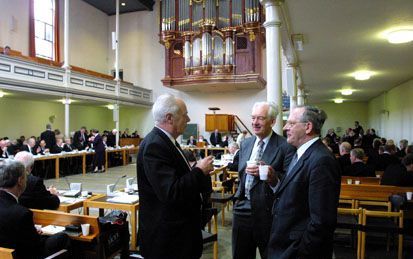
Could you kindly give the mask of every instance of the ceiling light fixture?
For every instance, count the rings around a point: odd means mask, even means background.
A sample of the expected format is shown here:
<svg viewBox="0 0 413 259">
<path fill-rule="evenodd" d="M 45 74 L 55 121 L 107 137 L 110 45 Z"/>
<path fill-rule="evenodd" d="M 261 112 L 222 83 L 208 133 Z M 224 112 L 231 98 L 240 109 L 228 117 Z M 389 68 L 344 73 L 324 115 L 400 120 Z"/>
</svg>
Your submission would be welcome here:
<svg viewBox="0 0 413 259">
<path fill-rule="evenodd" d="M 0 90 L 0 97 L 1 99 L 4 95 L 4 92 L 1 92 Z"/>
<path fill-rule="evenodd" d="M 411 42 L 413 41 L 413 29 L 397 29 L 399 30 L 394 30 L 387 33 L 386 37 L 389 43 L 395 44 L 399 44 Z"/>
<path fill-rule="evenodd" d="M 71 104 L 72 102 L 72 100 L 68 98 L 66 99 L 62 99 L 59 101 L 63 104 Z"/>
<path fill-rule="evenodd" d="M 335 100 L 334 98 L 334 103 L 338 104 L 343 103 L 344 100 L 340 98 L 336 98 Z"/>
<path fill-rule="evenodd" d="M 114 109 L 114 105 L 112 104 L 110 104 L 108 105 L 105 106 L 110 110 L 113 110 Z"/>
<path fill-rule="evenodd" d="M 351 89 L 342 89 L 341 92 L 342 95 L 351 95 L 353 92 L 353 90 Z"/>
<path fill-rule="evenodd" d="M 127 3 L 123 2 L 122 1 L 121 6 L 126 6 L 126 4 Z"/>
<path fill-rule="evenodd" d="M 356 71 L 353 75 L 356 80 L 366 80 L 370 79 L 370 78 L 373 74 L 373 72 L 365 70 L 359 70 L 361 71 Z"/>
</svg>

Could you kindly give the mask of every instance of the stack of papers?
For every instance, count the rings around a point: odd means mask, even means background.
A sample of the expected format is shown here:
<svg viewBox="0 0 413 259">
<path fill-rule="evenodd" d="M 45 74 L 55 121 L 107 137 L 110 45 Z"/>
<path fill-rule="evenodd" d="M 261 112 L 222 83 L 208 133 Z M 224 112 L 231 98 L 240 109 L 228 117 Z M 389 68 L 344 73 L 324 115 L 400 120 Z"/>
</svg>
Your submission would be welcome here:
<svg viewBox="0 0 413 259">
<path fill-rule="evenodd" d="M 120 195 L 109 199 L 107 199 L 107 201 L 117 203 L 122 203 L 133 204 L 139 201 L 139 196 L 137 195 Z"/>
<path fill-rule="evenodd" d="M 40 229 L 42 230 L 43 234 L 50 235 L 51 235 L 61 232 L 65 230 L 65 227 L 52 225 L 47 225 L 49 226 L 46 226 Z"/>
</svg>

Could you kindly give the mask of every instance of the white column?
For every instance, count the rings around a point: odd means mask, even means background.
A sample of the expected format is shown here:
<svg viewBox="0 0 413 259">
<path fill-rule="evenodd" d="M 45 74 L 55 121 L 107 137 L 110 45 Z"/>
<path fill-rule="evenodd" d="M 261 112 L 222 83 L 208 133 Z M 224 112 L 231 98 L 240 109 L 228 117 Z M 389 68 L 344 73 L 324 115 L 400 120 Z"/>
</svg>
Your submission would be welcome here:
<svg viewBox="0 0 413 259">
<path fill-rule="evenodd" d="M 115 146 L 118 146 L 119 144 L 119 104 L 114 104 L 113 115 L 113 119 L 115 123 L 115 127 L 117 131 L 116 136 L 116 142 Z"/>
<path fill-rule="evenodd" d="M 70 68 L 69 57 L 69 0 L 65 0 L 64 3 L 64 63 L 62 67 L 66 69 L 68 69 Z"/>
<path fill-rule="evenodd" d="M 300 87 L 301 88 L 298 88 L 297 100 L 297 104 L 298 106 L 302 106 L 305 105 L 304 96 L 305 98 L 304 88 Z"/>
<path fill-rule="evenodd" d="M 290 74 L 287 75 L 291 78 L 286 79 L 292 83 L 292 94 L 290 97 L 290 113 L 297 105 L 297 90 L 298 92 L 297 86 L 297 82 L 296 77 L 297 79 L 296 69 L 293 65 L 289 68 L 292 70 Z"/>
<path fill-rule="evenodd" d="M 116 25 L 115 34 L 116 42 L 115 47 L 116 45 L 115 52 L 115 80 L 117 81 L 121 80 L 119 78 L 119 0 L 116 0 Z"/>
<path fill-rule="evenodd" d="M 67 96 L 64 101 L 65 109 L 65 128 L 64 133 L 65 131 L 65 136 L 66 138 L 70 137 L 70 132 L 69 127 L 70 127 L 69 123 L 70 119 L 70 100 Z"/>
<path fill-rule="evenodd" d="M 267 82 L 267 101 L 271 101 L 277 104 L 279 112 L 274 129 L 276 133 L 282 135 L 282 129 L 283 125 L 282 116 L 282 87 L 281 64 L 281 43 L 280 39 L 281 37 L 280 30 L 281 22 L 279 17 L 278 10 L 280 4 L 279 0 L 260 0 L 260 3 L 265 7 L 266 15 L 266 20 L 263 25 L 266 29 L 266 40 Z"/>
</svg>

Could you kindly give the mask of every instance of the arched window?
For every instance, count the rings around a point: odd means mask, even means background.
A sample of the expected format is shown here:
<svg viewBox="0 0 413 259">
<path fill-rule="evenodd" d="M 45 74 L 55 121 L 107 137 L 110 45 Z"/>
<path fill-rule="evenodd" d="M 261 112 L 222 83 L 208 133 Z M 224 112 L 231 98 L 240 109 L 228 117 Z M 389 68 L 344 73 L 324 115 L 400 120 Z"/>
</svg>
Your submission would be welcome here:
<svg viewBox="0 0 413 259">
<path fill-rule="evenodd" d="M 32 56 L 39 57 L 56 61 L 59 61 L 59 52 L 58 43 L 59 33 L 58 29 L 59 25 L 58 14 L 58 0 L 30 0 L 30 55 Z"/>
</svg>

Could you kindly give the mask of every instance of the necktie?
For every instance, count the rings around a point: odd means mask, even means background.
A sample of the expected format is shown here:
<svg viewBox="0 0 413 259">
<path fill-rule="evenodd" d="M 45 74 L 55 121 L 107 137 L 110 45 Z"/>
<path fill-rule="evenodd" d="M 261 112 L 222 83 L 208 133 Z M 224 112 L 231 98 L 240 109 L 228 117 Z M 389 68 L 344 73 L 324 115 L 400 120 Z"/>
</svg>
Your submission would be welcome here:
<svg viewBox="0 0 413 259">
<path fill-rule="evenodd" d="M 184 154 L 183 153 L 183 152 L 178 142 L 176 141 L 175 140 L 175 145 L 177 148 L 179 152 L 183 158 L 190 169 L 191 169 L 191 167 Z"/>
<path fill-rule="evenodd" d="M 254 176 L 248 174 L 246 175 L 245 192 L 245 196 L 249 201 L 250 199 L 250 190 L 252 186 L 254 180 Z M 264 148 L 264 141 L 260 140 L 258 143 L 258 148 L 255 155 L 255 161 L 257 161 L 257 164 L 261 159 L 263 154 Z"/>
<path fill-rule="evenodd" d="M 298 156 L 296 152 L 292 159 L 289 166 L 287 173 L 287 175 L 291 172 L 298 160 Z"/>
</svg>

